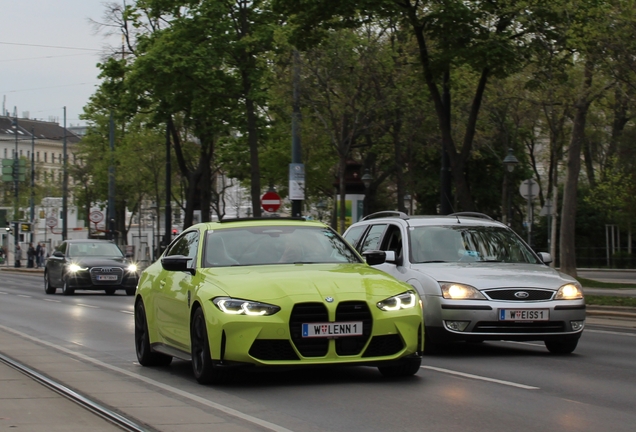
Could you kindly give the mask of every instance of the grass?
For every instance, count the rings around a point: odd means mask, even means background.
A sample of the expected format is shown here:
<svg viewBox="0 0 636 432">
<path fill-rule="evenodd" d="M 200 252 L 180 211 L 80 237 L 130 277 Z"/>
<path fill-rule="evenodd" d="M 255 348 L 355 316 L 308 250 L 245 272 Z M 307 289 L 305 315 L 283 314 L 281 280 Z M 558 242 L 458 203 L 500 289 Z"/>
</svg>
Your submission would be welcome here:
<svg viewBox="0 0 636 432">
<path fill-rule="evenodd" d="M 593 295 L 585 295 L 585 303 L 588 305 L 613 306 L 636 307 L 636 298 L 628 297 L 605 296 Z"/>
<path fill-rule="evenodd" d="M 617 283 L 603 282 L 595 280 L 580 277 L 575 278 L 580 282 L 583 287 L 592 288 L 609 288 L 613 289 L 628 288 L 636 288 L 636 284 Z"/>
</svg>

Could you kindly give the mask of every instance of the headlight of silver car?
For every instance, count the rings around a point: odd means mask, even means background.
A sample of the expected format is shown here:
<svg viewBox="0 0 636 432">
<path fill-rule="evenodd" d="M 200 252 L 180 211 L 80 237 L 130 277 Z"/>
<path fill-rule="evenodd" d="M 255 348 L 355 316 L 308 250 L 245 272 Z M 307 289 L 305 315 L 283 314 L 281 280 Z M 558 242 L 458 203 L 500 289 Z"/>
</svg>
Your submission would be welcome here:
<svg viewBox="0 0 636 432">
<path fill-rule="evenodd" d="M 486 298 L 481 292 L 474 287 L 465 284 L 442 282 L 441 281 L 440 286 L 442 291 L 442 295 L 444 299 L 463 300 L 485 300 Z"/>
<path fill-rule="evenodd" d="M 556 300 L 569 300 L 580 299 L 584 298 L 583 293 L 581 286 L 577 283 L 569 283 L 560 287 L 555 297 Z"/>
<path fill-rule="evenodd" d="M 416 305 L 416 296 L 413 291 L 409 291 L 404 293 L 391 297 L 381 301 L 376 304 L 378 308 L 384 311 L 393 311 L 412 308 Z"/>
<path fill-rule="evenodd" d="M 73 263 L 72 263 L 68 265 L 68 271 L 71 273 L 76 273 L 80 271 L 84 271 L 89 269 L 87 268 L 81 267 L 80 265 Z"/>
<path fill-rule="evenodd" d="M 228 297 L 218 297 L 213 299 L 213 303 L 224 313 L 235 315 L 246 315 L 255 316 L 272 315 L 276 313 L 280 310 L 280 307 L 274 305 L 253 301 L 239 299 L 235 299 Z"/>
</svg>

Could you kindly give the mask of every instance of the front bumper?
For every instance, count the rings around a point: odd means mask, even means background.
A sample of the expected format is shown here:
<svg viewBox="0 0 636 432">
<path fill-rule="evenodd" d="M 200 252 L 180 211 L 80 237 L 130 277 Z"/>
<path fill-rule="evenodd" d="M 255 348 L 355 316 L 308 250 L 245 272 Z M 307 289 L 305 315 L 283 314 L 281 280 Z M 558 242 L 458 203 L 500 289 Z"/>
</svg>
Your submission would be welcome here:
<svg viewBox="0 0 636 432">
<path fill-rule="evenodd" d="M 586 315 L 584 300 L 570 300 L 526 302 L 492 301 L 457 301 L 447 300 L 437 296 L 428 297 L 425 309 L 426 327 L 430 341 L 438 342 L 501 340 L 526 341 L 539 340 L 543 341 L 567 338 L 579 338 L 583 330 Z M 499 310 L 517 310 L 540 309 L 548 311 L 549 319 L 544 321 L 532 320 L 505 321 L 500 319 Z M 467 324 L 463 330 L 458 330 L 454 324 L 458 322 L 462 325 Z"/>
<path fill-rule="evenodd" d="M 354 318 L 350 321 L 363 320 L 365 329 L 363 335 L 331 338 L 304 338 L 298 332 L 305 318 L 282 311 L 272 316 L 252 316 L 230 315 L 222 313 L 211 303 L 203 308 L 208 324 L 208 334 L 212 359 L 219 364 L 250 364 L 260 366 L 286 366 L 335 364 L 350 365 L 387 363 L 411 356 L 419 356 L 423 348 L 423 325 L 420 308 L 404 311 L 387 312 L 368 310 L 367 318 Z M 332 319 L 328 322 L 337 322 L 344 321 Z"/>
<path fill-rule="evenodd" d="M 139 278 L 138 274 L 129 272 L 123 270 L 109 273 L 117 277 L 110 280 L 100 280 L 102 272 L 90 269 L 88 270 L 82 270 L 74 272 L 68 272 L 65 277 L 69 287 L 73 289 L 100 290 L 108 288 L 136 288 Z"/>
</svg>

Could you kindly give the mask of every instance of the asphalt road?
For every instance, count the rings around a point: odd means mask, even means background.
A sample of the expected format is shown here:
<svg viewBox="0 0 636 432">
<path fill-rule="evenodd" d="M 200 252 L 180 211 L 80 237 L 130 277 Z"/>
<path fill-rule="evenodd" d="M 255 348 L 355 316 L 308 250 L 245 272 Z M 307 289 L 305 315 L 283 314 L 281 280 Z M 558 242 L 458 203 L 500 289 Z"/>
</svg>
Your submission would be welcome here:
<svg viewBox="0 0 636 432">
<path fill-rule="evenodd" d="M 373 367 L 250 372 L 239 375 L 234 383 L 218 387 L 198 385 L 192 377 L 189 363 L 176 360 L 170 368 L 160 369 L 141 368 L 136 362 L 133 341 L 132 298 L 121 294 L 110 296 L 97 292 L 80 293 L 71 297 L 45 295 L 41 277 L 3 272 L 0 276 L 0 325 L 31 341 L 36 341 L 56 355 L 81 358 L 81 362 L 108 365 L 103 372 L 119 378 L 124 374 L 131 383 L 143 378 L 143 383 L 163 398 L 177 400 L 181 410 L 218 411 L 239 430 L 348 431 L 453 431 L 462 430 L 495 432 L 524 431 L 633 431 L 636 423 L 636 378 L 633 371 L 636 354 L 636 329 L 588 325 L 575 353 L 569 356 L 551 356 L 541 343 L 508 343 L 460 344 L 439 355 L 425 357 L 421 371 L 413 379 L 385 380 Z M 177 430 L 175 425 L 168 427 L 166 420 L 157 416 L 155 421 L 143 419 L 158 430 Z M 172 422 L 180 424 L 182 430 L 204 430 L 199 424 L 187 424 L 191 415 Z"/>
</svg>

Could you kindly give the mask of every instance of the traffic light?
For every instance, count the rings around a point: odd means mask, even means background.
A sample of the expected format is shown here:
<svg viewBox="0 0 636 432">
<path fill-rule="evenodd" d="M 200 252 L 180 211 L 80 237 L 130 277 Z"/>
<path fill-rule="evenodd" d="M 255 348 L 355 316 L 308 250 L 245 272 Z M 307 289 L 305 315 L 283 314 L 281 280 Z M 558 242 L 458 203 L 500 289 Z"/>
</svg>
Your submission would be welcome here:
<svg viewBox="0 0 636 432">
<path fill-rule="evenodd" d="M 174 228 L 172 230 L 172 235 L 173 237 L 177 235 L 178 233 L 178 229 Z"/>
</svg>

